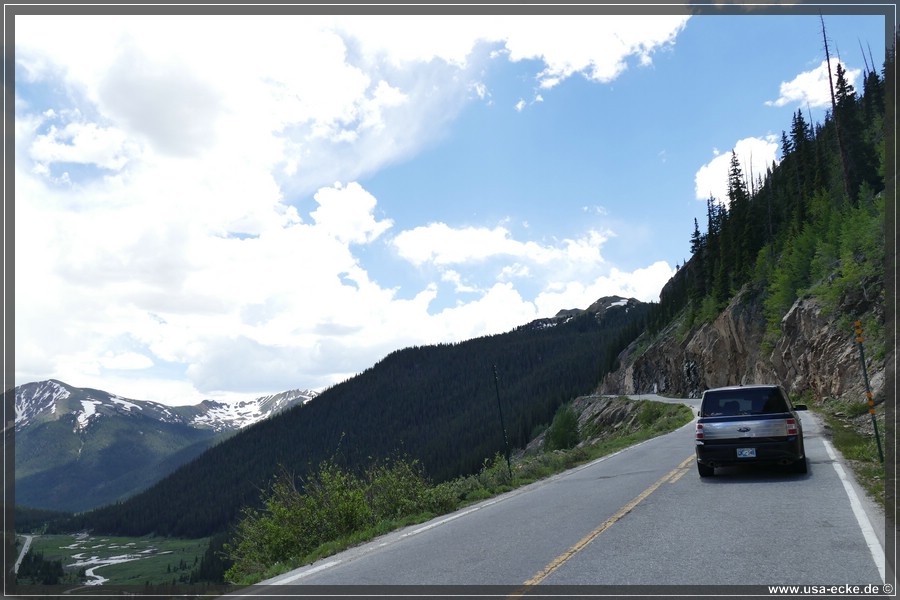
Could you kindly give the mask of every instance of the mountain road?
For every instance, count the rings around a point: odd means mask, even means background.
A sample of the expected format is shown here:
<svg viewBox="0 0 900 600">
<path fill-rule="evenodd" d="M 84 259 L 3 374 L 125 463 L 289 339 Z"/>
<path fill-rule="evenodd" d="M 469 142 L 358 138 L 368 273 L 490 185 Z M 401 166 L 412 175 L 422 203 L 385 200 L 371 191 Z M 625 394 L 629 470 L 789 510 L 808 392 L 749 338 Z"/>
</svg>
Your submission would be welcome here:
<svg viewBox="0 0 900 600">
<path fill-rule="evenodd" d="M 537 586 L 679 586 L 860 585 L 893 584 L 894 574 L 884 558 L 884 518 L 874 504 L 861 494 L 824 436 L 822 423 L 814 413 L 801 413 L 810 471 L 804 475 L 747 466 L 717 470 L 715 477 L 699 478 L 694 458 L 694 424 L 519 489 L 416 526 L 411 526 L 264 582 L 254 589 L 275 589 L 279 586 L 517 586 L 527 589 Z M 696 412 L 699 401 L 668 400 L 654 395 L 640 397 L 688 404 Z"/>
<path fill-rule="evenodd" d="M 28 552 L 35 536 L 31 535 L 24 535 L 24 542 L 21 550 L 14 564 L 13 572 L 18 573 L 21 564 L 25 556 Z"/>
</svg>

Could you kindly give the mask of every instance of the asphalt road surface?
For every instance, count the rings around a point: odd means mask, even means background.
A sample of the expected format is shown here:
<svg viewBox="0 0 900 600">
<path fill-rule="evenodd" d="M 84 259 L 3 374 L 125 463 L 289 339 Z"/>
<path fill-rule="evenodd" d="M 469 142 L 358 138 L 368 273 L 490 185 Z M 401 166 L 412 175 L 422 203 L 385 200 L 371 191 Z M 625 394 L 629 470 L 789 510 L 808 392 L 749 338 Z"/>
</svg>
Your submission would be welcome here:
<svg viewBox="0 0 900 600">
<path fill-rule="evenodd" d="M 895 581 L 889 564 L 885 574 L 883 515 L 857 488 L 823 436 L 821 422 L 813 413 L 801 413 L 810 472 L 794 475 L 783 470 L 746 467 L 718 469 L 715 477 L 700 479 L 694 459 L 693 424 L 570 471 L 417 526 L 413 526 L 264 582 L 261 588 L 270 593 L 282 586 L 525 586 L 610 586 L 703 586 L 878 585 Z M 696 411 L 698 401 L 686 401 Z"/>
</svg>

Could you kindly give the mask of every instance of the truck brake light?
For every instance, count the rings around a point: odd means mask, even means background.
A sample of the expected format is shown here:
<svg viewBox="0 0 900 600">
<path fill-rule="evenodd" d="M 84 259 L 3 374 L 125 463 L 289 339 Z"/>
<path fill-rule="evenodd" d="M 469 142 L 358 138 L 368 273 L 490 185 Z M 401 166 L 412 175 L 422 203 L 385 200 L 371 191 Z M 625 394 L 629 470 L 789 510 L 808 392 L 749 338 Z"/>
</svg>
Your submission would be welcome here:
<svg viewBox="0 0 900 600">
<path fill-rule="evenodd" d="M 704 438 L 703 425 L 697 422 L 696 427 L 696 439 L 700 440 Z"/>
<path fill-rule="evenodd" d="M 794 419 L 787 419 L 786 421 L 787 431 L 787 435 L 797 435 L 798 433 L 797 421 Z"/>
</svg>

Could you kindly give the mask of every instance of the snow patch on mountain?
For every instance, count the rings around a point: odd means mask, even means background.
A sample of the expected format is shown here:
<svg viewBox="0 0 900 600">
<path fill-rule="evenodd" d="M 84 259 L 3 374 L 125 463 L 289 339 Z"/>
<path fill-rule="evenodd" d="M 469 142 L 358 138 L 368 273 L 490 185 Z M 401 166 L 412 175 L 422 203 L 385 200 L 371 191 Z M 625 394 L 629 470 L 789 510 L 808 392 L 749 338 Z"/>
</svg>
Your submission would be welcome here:
<svg viewBox="0 0 900 600">
<path fill-rule="evenodd" d="M 138 410 L 142 410 L 142 407 L 138 405 L 116 396 L 111 396 L 111 400 L 116 404 L 123 407 L 125 410 L 130 412 L 133 409 Z"/>
<path fill-rule="evenodd" d="M 308 390 L 292 390 L 258 398 L 252 400 L 226 403 L 207 400 L 200 404 L 205 408 L 203 413 L 193 418 L 191 424 L 196 427 L 208 427 L 218 431 L 227 428 L 243 428 L 249 426 L 280 412 L 292 406 L 306 403 L 313 399 L 316 394 Z"/>
<path fill-rule="evenodd" d="M 58 382 L 50 380 L 16 387 L 15 392 L 15 425 L 17 429 L 30 423 L 39 415 L 45 413 L 52 415 L 56 413 L 57 404 L 70 396 L 69 390 Z"/>
<path fill-rule="evenodd" d="M 292 390 L 244 401 L 226 402 L 206 400 L 197 405 L 170 407 L 156 402 L 127 399 L 99 390 L 78 388 L 53 380 L 20 385 L 15 388 L 16 431 L 21 431 L 30 425 L 43 421 L 58 419 L 66 415 L 72 415 L 75 431 L 83 431 L 95 420 L 119 415 L 124 417 L 141 414 L 166 423 L 182 423 L 196 428 L 211 429 L 217 432 L 240 429 L 258 422 L 293 406 L 307 403 L 318 394 L 309 390 Z"/>
<path fill-rule="evenodd" d="M 84 430 L 88 425 L 92 417 L 98 416 L 97 410 L 97 406 L 101 404 L 99 401 L 93 400 L 82 400 L 81 404 L 83 411 L 76 414 L 76 429 Z"/>
<path fill-rule="evenodd" d="M 586 309 L 581 309 L 577 308 L 559 310 L 555 316 L 548 318 L 544 318 L 533 321 L 523 327 L 535 330 L 547 329 L 568 323 L 574 319 L 586 313 L 594 314 L 596 319 L 601 320 L 605 317 L 608 311 L 615 308 L 623 308 L 626 313 L 634 306 L 640 302 L 632 298 L 628 299 L 617 296 L 610 296 L 598 299 Z"/>
</svg>

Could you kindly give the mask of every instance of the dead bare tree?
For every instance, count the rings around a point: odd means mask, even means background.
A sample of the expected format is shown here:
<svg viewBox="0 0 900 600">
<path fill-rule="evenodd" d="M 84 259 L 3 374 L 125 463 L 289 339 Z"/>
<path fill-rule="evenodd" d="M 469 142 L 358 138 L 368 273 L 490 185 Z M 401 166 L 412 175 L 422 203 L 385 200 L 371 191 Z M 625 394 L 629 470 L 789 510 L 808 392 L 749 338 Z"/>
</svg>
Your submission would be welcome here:
<svg viewBox="0 0 900 600">
<path fill-rule="evenodd" d="M 820 19 L 821 23 L 828 74 L 832 112 L 841 160 L 842 174 L 844 192 L 848 201 L 851 200 L 846 152 L 845 151 L 835 96 L 833 80 L 828 43 L 824 21 L 824 19 L 820 13 Z"/>
</svg>

